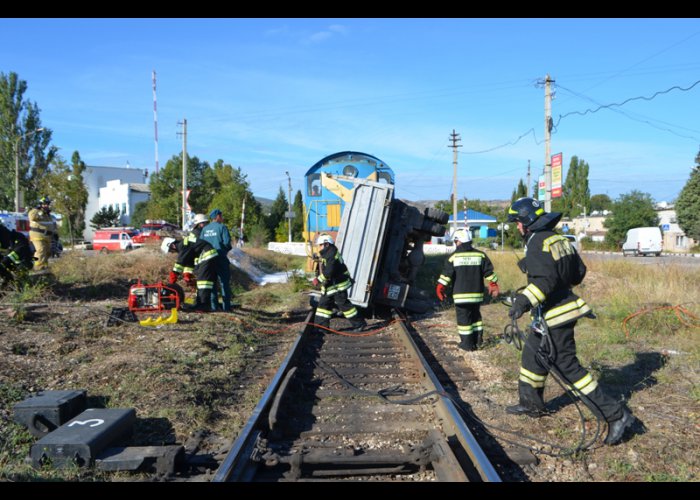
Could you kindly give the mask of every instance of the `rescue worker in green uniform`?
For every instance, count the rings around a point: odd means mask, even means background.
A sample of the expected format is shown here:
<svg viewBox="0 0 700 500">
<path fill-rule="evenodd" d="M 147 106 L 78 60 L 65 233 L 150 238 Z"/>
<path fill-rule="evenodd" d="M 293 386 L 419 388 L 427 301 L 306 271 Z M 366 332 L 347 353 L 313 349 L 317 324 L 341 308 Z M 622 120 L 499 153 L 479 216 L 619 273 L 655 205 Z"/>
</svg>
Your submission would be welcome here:
<svg viewBox="0 0 700 500">
<path fill-rule="evenodd" d="M 51 254 L 51 250 L 52 240 L 57 231 L 56 224 L 51 214 L 51 200 L 47 195 L 39 200 L 36 207 L 29 211 L 28 216 L 30 229 L 29 233 L 31 242 L 35 248 L 36 262 L 34 268 L 38 271 L 48 268 L 48 260 Z"/>
<path fill-rule="evenodd" d="M 609 429 L 604 443 L 612 446 L 621 440 L 625 431 L 635 421 L 631 411 L 622 403 L 607 395 L 589 372 L 582 367 L 576 355 L 574 328 L 579 318 L 594 317 L 587 303 L 572 292 L 572 287 L 581 283 L 586 274 L 586 267 L 568 239 L 553 230 L 563 214 L 554 212 L 546 213 L 541 203 L 537 200 L 525 197 L 514 201 L 508 212 L 508 222 L 515 222 L 525 241 L 525 258 L 518 264 L 527 274 L 528 286 L 516 296 L 509 312 L 511 319 L 517 319 L 530 309 L 538 308 L 547 328 L 551 347 L 545 348 L 550 352 L 543 352 L 543 333 L 531 332 L 523 346 L 519 382 L 519 403 L 506 408 L 507 413 L 537 417 L 546 413 L 543 397 L 546 377 L 555 368 L 571 392 L 578 397 L 585 396 L 584 400 L 597 417 L 606 419 Z"/>
<path fill-rule="evenodd" d="M 164 241 L 162 247 L 169 252 L 177 251 L 178 255 L 173 268 L 169 275 L 168 283 L 172 284 L 176 283 L 181 273 L 186 284 L 193 284 L 196 280 L 197 297 L 194 310 L 205 312 L 211 312 L 211 295 L 217 276 L 216 272 L 217 268 L 216 258 L 218 253 L 208 242 L 200 238 L 201 230 L 210 220 L 203 214 L 196 214 L 193 223 L 193 230 L 181 241 Z"/>
<path fill-rule="evenodd" d="M 317 276 L 313 281 L 314 286 L 321 286 L 321 295 L 315 314 L 315 324 L 328 329 L 333 312 L 332 307 L 334 302 L 345 318 L 350 321 L 354 330 L 359 331 L 366 327 L 367 323 L 364 318 L 360 316 L 356 308 L 348 299 L 347 291 L 352 285 L 350 274 L 331 236 L 325 233 L 320 235 L 317 240 L 317 245 L 321 248 L 320 253 L 321 258 Z"/>
<path fill-rule="evenodd" d="M 26 270 L 31 270 L 33 265 L 34 249 L 24 234 L 15 230 L 8 229 L 4 224 L 0 223 L 0 248 L 8 250 L 8 253 L 4 256 L 0 262 L 0 278 L 5 282 L 9 282 L 15 280 L 17 271 Z"/>
<path fill-rule="evenodd" d="M 463 229 L 458 229 L 454 233 L 452 238 L 456 247 L 455 251 L 446 261 L 436 287 L 436 293 L 440 301 L 445 301 L 446 287 L 453 283 L 453 290 L 452 295 L 455 306 L 458 331 L 460 338 L 459 348 L 468 351 L 473 351 L 481 346 L 483 337 L 483 323 L 480 308 L 484 298 L 484 280 L 488 281 L 488 290 L 492 297 L 497 297 L 499 293 L 498 278 L 494 270 L 493 264 L 485 253 L 472 247 L 472 240 L 470 231 Z"/>
</svg>

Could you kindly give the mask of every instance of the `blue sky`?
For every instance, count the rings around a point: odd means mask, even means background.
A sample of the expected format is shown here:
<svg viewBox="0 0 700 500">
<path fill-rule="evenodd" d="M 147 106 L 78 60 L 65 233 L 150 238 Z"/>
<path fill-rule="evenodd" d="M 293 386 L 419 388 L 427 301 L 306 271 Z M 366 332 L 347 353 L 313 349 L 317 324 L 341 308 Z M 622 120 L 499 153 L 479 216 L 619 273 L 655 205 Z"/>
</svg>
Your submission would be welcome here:
<svg viewBox="0 0 700 500">
<path fill-rule="evenodd" d="M 453 129 L 460 135 L 458 197 L 484 200 L 509 198 L 519 179 L 526 180 L 529 159 L 534 182 L 544 164 L 544 87 L 538 84 L 548 73 L 554 80 L 552 153 L 563 153 L 565 174 L 573 154 L 589 163 L 591 194 L 607 194 L 613 199 L 634 189 L 649 193 L 657 201 L 673 201 L 687 181 L 700 145 L 700 83 L 686 91 L 676 89 L 652 97 L 655 93 L 676 87 L 687 88 L 700 81 L 700 19 L 433 19 L 0 19 L 0 72 L 16 72 L 29 84 L 25 97 L 40 105 L 43 125 L 53 130 L 54 143 L 67 160 L 75 149 L 89 165 L 155 168 L 155 152 L 152 71 L 157 72 L 158 148 L 160 166 L 182 150 L 179 122 L 188 119 L 188 153 L 211 163 L 219 159 L 243 169 L 255 195 L 274 199 L 281 185 L 286 192 L 288 170 L 294 191 L 301 188 L 304 173 L 323 156 L 352 149 L 377 156 L 396 171 L 397 196 L 408 200 L 448 199 L 452 190 L 452 152 L 449 137 Z M 637 97 L 648 97 L 594 112 L 585 111 Z"/>
</svg>

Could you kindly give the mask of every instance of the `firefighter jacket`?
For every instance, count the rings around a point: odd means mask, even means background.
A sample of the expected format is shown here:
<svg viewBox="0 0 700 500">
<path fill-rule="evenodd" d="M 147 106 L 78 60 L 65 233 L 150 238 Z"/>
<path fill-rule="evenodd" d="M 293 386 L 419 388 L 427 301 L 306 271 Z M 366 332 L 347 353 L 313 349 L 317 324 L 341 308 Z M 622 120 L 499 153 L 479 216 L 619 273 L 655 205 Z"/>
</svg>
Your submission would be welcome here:
<svg viewBox="0 0 700 500">
<path fill-rule="evenodd" d="M 446 261 L 438 282 L 446 286 L 453 282 L 453 300 L 455 304 L 482 303 L 484 296 L 484 279 L 490 282 L 497 283 L 498 279 L 491 261 L 484 252 L 474 249 L 470 241 L 459 245 L 451 256 Z"/>
<path fill-rule="evenodd" d="M 582 282 L 586 272 L 586 266 L 567 238 L 546 227 L 541 230 L 532 233 L 528 238 L 525 248 L 524 266 L 527 273 L 528 285 L 522 292 L 529 301 L 533 308 L 542 304 L 542 311 L 546 323 L 550 328 L 563 325 L 587 315 L 592 316 L 591 308 L 587 303 L 572 292 L 572 287 Z"/>
<path fill-rule="evenodd" d="M 321 285 L 321 292 L 325 295 L 331 295 L 351 288 L 352 282 L 349 272 L 336 246 L 332 244 L 320 252 L 321 260 L 319 270 L 318 279 Z"/>
<path fill-rule="evenodd" d="M 34 241 L 39 240 L 50 242 L 53 236 L 56 232 L 56 224 L 50 213 L 39 208 L 34 208 L 28 212 L 28 216 L 30 229 L 29 233 L 30 240 Z"/>
<path fill-rule="evenodd" d="M 217 251 L 206 241 L 199 237 L 201 230 L 198 228 L 189 233 L 177 246 L 178 250 L 178 254 L 176 262 L 172 270 L 177 273 L 193 273 L 197 279 L 197 288 L 213 288 L 214 281 L 216 277 L 216 258 L 218 255 Z"/>
<path fill-rule="evenodd" d="M 0 223 L 0 248 L 10 250 L 2 260 L 0 265 L 7 268 L 9 264 L 18 267 L 22 266 L 28 269 L 32 269 L 34 252 L 25 235 L 17 231 L 6 228 L 6 226 Z"/>
</svg>

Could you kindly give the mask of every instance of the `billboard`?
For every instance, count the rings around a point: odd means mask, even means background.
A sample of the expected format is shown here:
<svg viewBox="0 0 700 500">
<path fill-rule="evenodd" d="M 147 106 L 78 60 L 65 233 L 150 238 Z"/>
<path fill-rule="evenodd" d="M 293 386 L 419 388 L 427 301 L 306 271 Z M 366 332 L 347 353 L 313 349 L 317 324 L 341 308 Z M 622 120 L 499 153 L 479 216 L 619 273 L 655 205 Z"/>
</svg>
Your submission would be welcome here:
<svg viewBox="0 0 700 500">
<path fill-rule="evenodd" d="M 552 173 L 552 180 L 551 195 L 552 199 L 557 198 L 562 196 L 562 153 L 555 154 L 557 155 L 552 155 L 551 159 Z"/>
</svg>

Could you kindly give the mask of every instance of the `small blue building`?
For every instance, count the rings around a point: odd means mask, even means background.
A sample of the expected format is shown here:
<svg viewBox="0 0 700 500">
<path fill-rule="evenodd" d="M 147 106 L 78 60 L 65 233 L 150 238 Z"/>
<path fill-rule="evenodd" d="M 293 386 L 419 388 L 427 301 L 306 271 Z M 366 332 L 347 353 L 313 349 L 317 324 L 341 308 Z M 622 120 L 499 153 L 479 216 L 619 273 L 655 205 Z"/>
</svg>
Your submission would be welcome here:
<svg viewBox="0 0 700 500">
<path fill-rule="evenodd" d="M 468 209 L 465 211 L 458 211 L 456 223 L 458 228 L 462 228 L 467 227 L 472 234 L 473 239 L 479 238 L 484 239 L 490 237 L 495 237 L 498 235 L 496 228 L 489 228 L 488 225 L 497 223 L 496 217 L 479 212 L 472 209 Z M 451 235 L 453 224 L 454 216 L 450 215 L 448 222 L 448 231 Z"/>
</svg>

